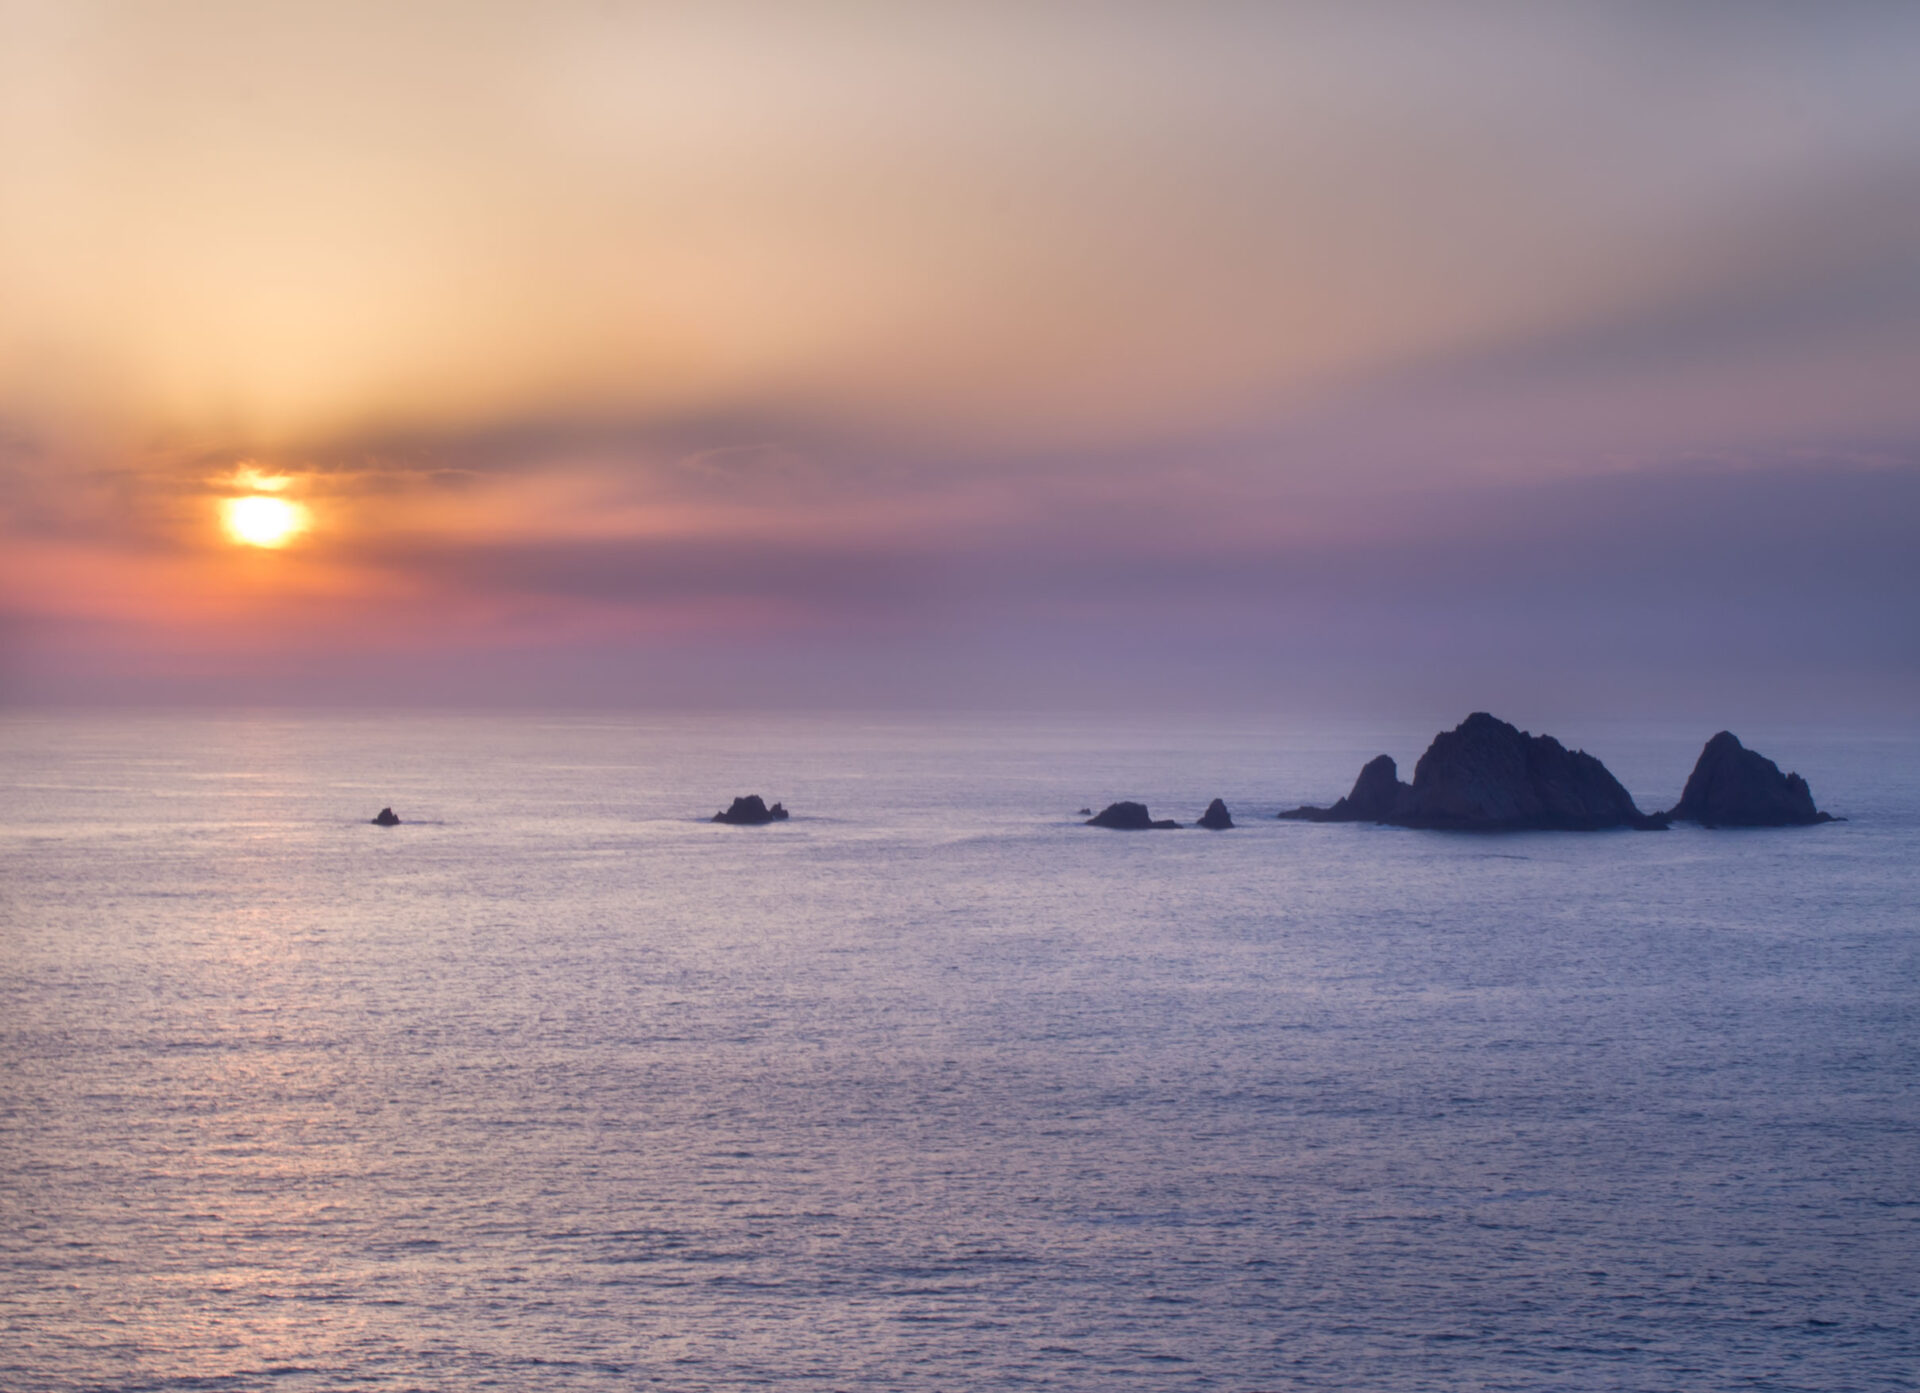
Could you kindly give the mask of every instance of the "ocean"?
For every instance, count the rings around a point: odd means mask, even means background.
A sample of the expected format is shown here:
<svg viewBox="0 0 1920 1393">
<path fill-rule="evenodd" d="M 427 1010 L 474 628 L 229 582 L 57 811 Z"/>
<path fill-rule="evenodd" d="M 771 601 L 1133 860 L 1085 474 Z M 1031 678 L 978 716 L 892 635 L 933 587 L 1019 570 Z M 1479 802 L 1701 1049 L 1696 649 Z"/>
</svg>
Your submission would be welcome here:
<svg viewBox="0 0 1920 1393">
<path fill-rule="evenodd" d="M 0 1389 L 39 1390 L 631 1389 L 1856 1390 L 1920 1388 L 1920 732 L 1738 729 L 1849 821 L 1801 830 L 1476 836 L 1274 821 L 1277 809 L 1336 798 L 1376 752 L 1410 766 L 1449 711 L 1417 727 L 1193 718 L 356 715 L 5 715 L 0 738 Z M 1710 727 L 1614 723 L 1550 728 L 1603 758 L 1647 809 L 1672 804 Z M 1075 810 L 1129 797 L 1188 823 L 1219 795 L 1239 828 L 1115 834 L 1081 826 Z M 745 792 L 786 803 L 790 822 L 740 829 L 704 820 Z"/>
</svg>

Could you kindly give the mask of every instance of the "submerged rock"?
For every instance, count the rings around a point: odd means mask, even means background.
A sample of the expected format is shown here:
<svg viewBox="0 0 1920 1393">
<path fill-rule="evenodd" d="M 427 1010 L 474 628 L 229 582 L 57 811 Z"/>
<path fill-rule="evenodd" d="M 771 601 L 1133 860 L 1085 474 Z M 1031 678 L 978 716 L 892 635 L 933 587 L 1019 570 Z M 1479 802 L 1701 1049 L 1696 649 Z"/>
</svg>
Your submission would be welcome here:
<svg viewBox="0 0 1920 1393">
<path fill-rule="evenodd" d="M 779 802 L 768 807 L 758 794 L 734 798 L 728 809 L 715 814 L 710 821 L 733 825 L 763 825 L 771 822 L 788 819 L 789 814 Z"/>
<path fill-rule="evenodd" d="M 1627 792 L 1598 759 L 1582 751 L 1568 750 L 1550 736 L 1534 736 L 1483 712 L 1472 714 L 1454 730 L 1437 735 L 1416 766 L 1412 784 L 1400 784 L 1393 760 L 1383 755 L 1366 765 L 1349 795 L 1330 808 L 1299 808 L 1278 816 L 1309 821 L 1372 821 L 1407 827 L 1462 831 L 1663 829 L 1667 816 L 1640 813 Z"/>
<path fill-rule="evenodd" d="M 1161 830 L 1178 828 L 1180 824 L 1172 820 L 1153 821 L 1145 804 L 1129 801 L 1122 801 L 1111 804 L 1096 815 L 1089 819 L 1085 825 L 1102 827 L 1114 830 Z"/>
<path fill-rule="evenodd" d="M 393 811 L 391 807 L 385 807 L 371 820 L 372 824 L 387 827 L 399 825 L 401 821 Z"/>
<path fill-rule="evenodd" d="M 1208 806 L 1196 825 L 1209 830 L 1227 830 L 1234 827 L 1233 820 L 1223 800 L 1215 798 Z"/>
<path fill-rule="evenodd" d="M 1797 773 L 1783 774 L 1773 761 L 1745 747 L 1731 732 L 1721 731 L 1706 743 L 1687 781 L 1680 802 L 1666 815 L 1675 820 L 1692 821 L 1708 827 L 1771 827 L 1815 824 L 1837 820 L 1816 808 L 1807 782 Z"/>
</svg>

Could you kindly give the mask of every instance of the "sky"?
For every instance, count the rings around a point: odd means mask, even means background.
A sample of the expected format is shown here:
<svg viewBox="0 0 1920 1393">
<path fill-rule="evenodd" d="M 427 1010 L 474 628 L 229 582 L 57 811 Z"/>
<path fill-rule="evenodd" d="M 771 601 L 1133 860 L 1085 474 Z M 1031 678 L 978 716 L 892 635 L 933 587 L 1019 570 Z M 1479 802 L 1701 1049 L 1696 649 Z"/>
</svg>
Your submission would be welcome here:
<svg viewBox="0 0 1920 1393">
<path fill-rule="evenodd" d="M 1003 4 L 177 3 L 0 0 L 0 703 L 1315 710 L 1827 719 L 1920 712 L 1920 6 L 1836 3 Z"/>
</svg>

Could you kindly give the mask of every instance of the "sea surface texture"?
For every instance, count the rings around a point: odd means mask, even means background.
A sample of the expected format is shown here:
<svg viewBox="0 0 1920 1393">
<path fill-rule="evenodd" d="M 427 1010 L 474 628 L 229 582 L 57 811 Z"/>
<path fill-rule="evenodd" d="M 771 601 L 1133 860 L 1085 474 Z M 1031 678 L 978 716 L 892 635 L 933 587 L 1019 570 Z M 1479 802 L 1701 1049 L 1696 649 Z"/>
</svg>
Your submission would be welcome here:
<svg viewBox="0 0 1920 1393">
<path fill-rule="evenodd" d="M 1866 1390 L 1920 1387 L 1920 740 L 1865 732 L 1739 729 L 1849 822 L 1796 830 L 1479 836 L 1274 822 L 1276 809 L 1337 798 L 1373 753 L 1411 763 L 1453 711 L 1415 729 L 1318 728 L 1272 723 L 428 717 L 5 717 L 0 743 L 0 1389 L 37 1390 L 607 1389 Z M 1605 760 L 1647 809 L 1673 803 L 1709 727 L 1555 727 Z M 1221 795 L 1237 830 L 1112 833 L 1079 826 L 1074 810 L 1132 797 L 1188 824 Z M 703 820 L 745 792 L 786 803 L 790 822 L 744 829 Z"/>
</svg>

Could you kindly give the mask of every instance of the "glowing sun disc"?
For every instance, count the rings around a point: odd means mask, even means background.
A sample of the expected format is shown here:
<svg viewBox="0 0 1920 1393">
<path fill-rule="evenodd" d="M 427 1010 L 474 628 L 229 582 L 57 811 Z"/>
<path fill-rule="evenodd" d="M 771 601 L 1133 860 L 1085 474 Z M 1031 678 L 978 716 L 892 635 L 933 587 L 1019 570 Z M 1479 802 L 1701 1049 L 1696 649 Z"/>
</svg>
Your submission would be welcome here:
<svg viewBox="0 0 1920 1393">
<path fill-rule="evenodd" d="M 302 505 L 280 498 L 259 495 L 222 500 L 223 523 L 233 540 L 244 545 L 267 548 L 281 547 L 307 525 L 307 511 Z"/>
</svg>

